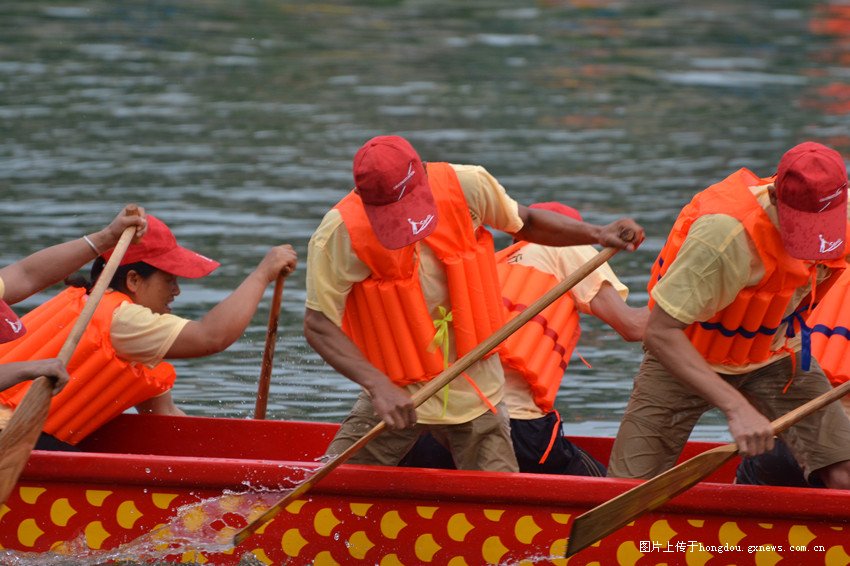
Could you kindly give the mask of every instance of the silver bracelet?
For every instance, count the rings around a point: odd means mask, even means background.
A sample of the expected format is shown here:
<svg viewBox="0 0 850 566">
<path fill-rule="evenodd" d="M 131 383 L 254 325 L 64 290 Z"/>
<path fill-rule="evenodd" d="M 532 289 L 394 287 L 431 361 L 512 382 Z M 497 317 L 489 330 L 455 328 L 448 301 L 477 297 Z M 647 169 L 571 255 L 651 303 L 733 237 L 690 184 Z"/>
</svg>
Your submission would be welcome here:
<svg viewBox="0 0 850 566">
<path fill-rule="evenodd" d="M 85 235 L 82 237 L 84 240 L 90 247 L 95 253 L 95 254 L 99 256 L 101 252 L 98 249 L 95 245 L 87 235 Z"/>
</svg>

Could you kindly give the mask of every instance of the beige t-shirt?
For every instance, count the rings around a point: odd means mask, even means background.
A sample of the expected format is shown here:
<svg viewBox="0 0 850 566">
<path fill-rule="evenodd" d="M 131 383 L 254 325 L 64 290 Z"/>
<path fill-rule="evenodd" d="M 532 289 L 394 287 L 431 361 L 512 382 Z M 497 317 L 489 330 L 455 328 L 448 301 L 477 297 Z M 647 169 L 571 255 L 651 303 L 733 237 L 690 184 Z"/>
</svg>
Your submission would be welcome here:
<svg viewBox="0 0 850 566">
<path fill-rule="evenodd" d="M 331 209 L 325 216 L 310 240 L 308 248 L 306 285 L 307 291 L 306 307 L 321 312 L 340 327 L 346 300 L 352 285 L 367 278 L 371 271 L 353 253 L 348 232 L 337 209 Z M 452 165 L 457 175 L 468 204 L 474 227 L 485 225 L 509 233 L 515 233 L 523 227 L 518 212 L 518 206 L 496 179 L 480 166 Z M 470 421 L 489 409 L 463 376 L 459 376 L 448 385 L 448 403 L 443 411 L 443 391 L 425 401 L 417 410 L 419 422 L 425 424 L 456 424 Z M 450 309 L 445 270 L 427 245 L 419 245 L 420 262 L 420 280 L 426 304 L 434 320 L 440 318 L 439 307 Z M 504 377 L 498 357 L 494 355 L 471 366 L 466 373 L 493 405 L 500 402 L 503 396 Z M 454 361 L 454 334 L 450 331 L 449 344 L 449 361 Z M 415 384 L 405 387 L 412 394 L 421 388 L 423 384 Z"/>
<path fill-rule="evenodd" d="M 143 306 L 132 303 L 124 303 L 115 310 L 110 331 L 110 337 L 112 344 L 120 358 L 128 361 L 141 363 L 149 367 L 153 367 L 161 362 L 181 331 L 191 321 L 172 314 L 158 314 Z"/>
<path fill-rule="evenodd" d="M 598 250 L 589 245 L 558 247 L 545 246 L 531 243 L 522 247 L 510 256 L 511 261 L 555 275 L 559 280 L 564 280 L 574 271 L 596 255 Z M 517 370 L 505 367 L 506 386 L 504 400 L 511 418 L 525 420 L 539 418 L 546 414 L 535 404 L 528 382 Z M 610 283 L 625 302 L 628 295 L 628 289 L 617 277 L 606 262 L 578 283 L 569 292 L 581 313 L 592 314 L 589 305 L 604 283 Z"/>
<path fill-rule="evenodd" d="M 732 303 L 742 289 L 757 284 L 764 275 L 764 267 L 752 241 L 739 221 L 728 215 L 714 214 L 700 217 L 693 223 L 677 256 L 665 274 L 651 292 L 651 296 L 666 313 L 684 324 L 708 320 L 725 307 Z M 716 372 L 729 374 L 742 374 L 764 366 L 790 354 L 782 352 L 763 362 L 743 366 L 711 365 Z M 777 208 L 770 203 L 767 184 L 750 189 L 773 223 L 778 228 Z M 801 342 L 799 335 L 786 340 L 785 333 L 786 325 L 782 325 L 774 335 L 771 348 L 777 350 L 785 346 L 795 351 L 800 350 Z M 795 290 L 785 314 L 790 315 L 810 293 L 812 285 L 808 284 Z M 818 264 L 818 284 L 829 277 L 830 269 Z"/>
</svg>

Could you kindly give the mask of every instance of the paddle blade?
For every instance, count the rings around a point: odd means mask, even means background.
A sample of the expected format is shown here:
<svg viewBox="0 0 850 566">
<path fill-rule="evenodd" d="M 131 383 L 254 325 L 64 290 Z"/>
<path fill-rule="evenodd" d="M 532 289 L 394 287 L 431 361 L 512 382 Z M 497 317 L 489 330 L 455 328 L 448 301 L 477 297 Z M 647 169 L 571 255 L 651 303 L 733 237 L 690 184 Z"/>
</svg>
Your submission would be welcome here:
<svg viewBox="0 0 850 566">
<path fill-rule="evenodd" d="M 42 431 L 42 427 L 48 416 L 53 388 L 52 380 L 46 377 L 38 377 L 31 385 L 19 407 L 15 412 L 15 418 L 11 419 L 0 437 L 0 502 L 5 502 L 15 486 L 22 471 L 27 462 L 32 448 L 36 443 Z"/>
<path fill-rule="evenodd" d="M 721 466 L 737 453 L 737 445 L 733 443 L 708 450 L 606 502 L 581 515 L 574 520 L 568 540 L 566 558 L 571 556 L 631 522 L 641 515 L 659 507 L 677 495 L 687 490 Z"/>
<path fill-rule="evenodd" d="M 365 445 L 385 430 L 386 425 L 382 420 L 343 452 L 335 456 L 308 478 L 303 481 L 294 489 L 275 503 L 260 516 L 234 535 L 233 542 L 234 546 L 238 546 L 290 504 L 311 489 L 314 485 L 355 454 Z"/>
</svg>

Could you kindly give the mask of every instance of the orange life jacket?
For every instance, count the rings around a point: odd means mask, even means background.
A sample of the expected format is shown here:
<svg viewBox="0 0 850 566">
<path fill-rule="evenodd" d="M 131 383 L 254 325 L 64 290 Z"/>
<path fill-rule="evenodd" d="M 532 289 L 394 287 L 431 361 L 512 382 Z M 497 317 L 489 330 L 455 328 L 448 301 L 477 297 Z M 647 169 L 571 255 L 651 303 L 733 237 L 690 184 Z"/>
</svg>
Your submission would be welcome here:
<svg viewBox="0 0 850 566">
<path fill-rule="evenodd" d="M 760 178 L 750 171 L 742 168 L 725 179 L 697 194 L 690 203 L 683 208 L 658 258 L 653 266 L 649 284 L 650 292 L 674 260 L 694 221 L 701 216 L 711 214 L 726 214 L 739 220 L 754 243 L 765 270 L 763 278 L 755 285 L 743 289 L 732 303 L 708 320 L 691 324 L 685 331 L 693 345 L 710 364 L 740 366 L 767 361 L 779 351 L 771 348 L 773 337 L 782 325 L 787 324 L 786 337 L 792 337 L 801 332 L 803 369 L 808 369 L 810 357 L 809 329 L 804 322 L 814 304 L 803 300 L 797 309 L 788 316 L 786 312 L 794 292 L 814 279 L 815 264 L 790 257 L 785 251 L 778 231 L 749 188 L 772 182 L 772 178 Z M 821 262 L 833 270 L 833 275 L 817 289 L 821 290 L 832 283 L 846 266 L 846 262 L 842 259 Z M 650 307 L 655 305 L 650 297 Z"/>
<path fill-rule="evenodd" d="M 831 382 L 836 386 L 850 379 L 850 270 L 846 270 L 826 294 L 822 295 L 822 299 L 812 313 L 807 323 L 811 328 L 811 344 L 812 354 L 818 361 Z"/>
<path fill-rule="evenodd" d="M 102 425 L 127 409 L 145 400 L 168 391 L 173 385 L 176 375 L 173 367 L 164 361 L 151 369 L 140 364 L 127 362 L 118 358 L 109 337 L 113 313 L 123 302 L 132 302 L 130 298 L 122 293 L 113 291 L 103 296 L 67 366 L 71 379 L 62 391 L 52 398 L 49 414 L 43 430 L 65 442 L 75 444 Z M 52 358 L 58 354 L 89 297 L 83 288 L 69 287 L 23 317 L 29 332 L 20 339 L 0 346 L 0 363 Z M 10 407 L 17 407 L 32 383 L 26 382 L 0 392 L 0 403 Z"/>
<path fill-rule="evenodd" d="M 365 280 L 354 285 L 348 296 L 343 317 L 342 329 L 359 348 L 370 362 L 399 385 L 430 380 L 444 369 L 443 355 L 431 346 L 439 322 L 431 319 L 420 284 L 418 247 L 423 244 L 432 249 L 446 271 L 457 357 L 464 355 L 503 325 L 504 315 L 495 264 L 492 235 L 483 226 L 474 231 L 466 200 L 454 170 L 447 163 L 427 163 L 427 174 L 437 207 L 437 227 L 431 235 L 416 244 L 397 250 L 390 250 L 381 245 L 373 233 L 359 197 L 353 190 L 336 206 L 350 235 L 353 251 L 370 269 L 371 275 Z"/>
<path fill-rule="evenodd" d="M 580 336 L 579 313 L 571 294 L 565 293 L 540 313 L 506 339 L 499 350 L 502 362 L 522 374 L 529 384 L 535 403 L 542 411 L 549 412 L 554 409 L 554 402 L 571 355 Z M 507 261 L 528 242 L 518 242 L 496 254 L 497 268 L 502 288 L 503 301 L 508 313 L 508 321 L 559 283 L 556 276 L 526 265 Z"/>
</svg>

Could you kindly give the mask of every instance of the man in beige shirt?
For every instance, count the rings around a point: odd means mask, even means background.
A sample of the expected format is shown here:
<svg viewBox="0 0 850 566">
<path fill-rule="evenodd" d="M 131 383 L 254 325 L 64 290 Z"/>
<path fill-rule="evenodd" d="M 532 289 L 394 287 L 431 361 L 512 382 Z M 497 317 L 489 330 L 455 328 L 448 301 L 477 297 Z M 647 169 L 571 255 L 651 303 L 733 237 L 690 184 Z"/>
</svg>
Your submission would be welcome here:
<svg viewBox="0 0 850 566">
<path fill-rule="evenodd" d="M 504 376 L 497 355 L 481 360 L 447 386 L 446 390 L 424 401 L 417 409 L 411 397 L 425 382 L 399 385 L 379 369 L 342 329 L 351 290 L 372 276 L 374 271 L 353 250 L 361 243 L 354 241 L 338 206 L 327 213 L 311 239 L 308 247 L 305 334 L 310 344 L 331 366 L 364 389 L 328 450 L 329 455 L 341 453 L 382 419 L 390 430 L 371 442 L 348 461 L 393 466 L 407 453 L 425 427 L 451 451 L 459 468 L 514 471 L 518 468 L 510 443 L 507 412 L 502 407 Z M 596 226 L 566 218 L 548 211 L 530 210 L 509 197 L 502 186 L 482 166 L 429 164 L 428 177 L 417 153 L 405 139 L 395 136 L 380 136 L 369 141 L 356 153 L 354 165 L 355 190 L 348 198 L 364 209 L 373 234 L 387 251 L 413 249 L 424 303 L 432 321 L 448 320 L 452 312 L 446 268 L 427 240 L 440 222 L 449 223 L 454 220 L 438 216 L 435 201 L 448 198 L 442 191 L 434 197 L 429 181 L 432 166 L 448 168 L 462 191 L 474 232 L 487 225 L 523 239 L 557 246 L 590 243 L 632 249 L 643 240 L 643 230 L 631 220 L 623 219 L 606 226 Z M 454 321 L 448 326 L 447 341 L 443 346 L 448 363 L 455 359 Z M 620 237 L 627 230 L 635 233 L 633 242 Z"/>
<path fill-rule="evenodd" d="M 641 341 L 648 314 L 647 306 L 633 307 L 627 305 L 628 289 L 618 278 L 608 263 L 604 263 L 571 288 L 565 297 L 553 304 L 551 315 L 545 310 L 504 342 L 500 354 L 505 375 L 505 389 L 504 402 L 510 416 L 511 437 L 520 472 L 588 476 L 606 476 L 606 466 L 563 435 L 561 415 L 550 403 L 553 399 L 537 400 L 531 383 L 538 389 L 548 390 L 550 376 L 557 376 L 556 388 L 570 371 L 568 365 L 573 353 L 572 347 L 580 332 L 577 319 L 565 316 L 561 300 L 569 298 L 568 303 L 580 313 L 595 316 L 612 328 L 626 341 Z M 599 253 L 594 247 L 587 245 L 557 247 L 528 244 L 520 246 L 514 245 L 498 253 L 501 266 L 509 270 L 501 277 L 503 300 L 511 311 L 521 312 L 527 306 L 517 294 L 524 296 L 542 291 L 529 282 L 527 272 L 521 270 L 514 276 L 512 266 L 523 266 L 555 277 L 546 284 L 554 284 L 564 280 Z M 406 466 L 454 469 L 454 464 L 451 454 L 426 433 L 401 463 Z M 579 212 L 559 202 L 535 203 L 528 208 L 542 208 L 580 220 Z M 514 277 L 525 278 L 521 289 L 515 288 Z M 533 355 L 525 349 L 527 341 L 533 341 Z M 557 352 L 557 356 L 538 357 L 541 352 Z M 511 349 L 521 347 L 521 353 Z"/>
<path fill-rule="evenodd" d="M 774 447 L 770 421 L 829 390 L 829 382 L 800 339 L 799 321 L 810 307 L 818 286 L 846 267 L 847 207 L 847 174 L 843 158 L 833 149 L 808 141 L 784 153 L 774 179 L 760 179 L 744 168 L 699 194 L 681 212 L 656 265 L 650 295 L 654 301 L 644 339 L 646 353 L 610 456 L 609 476 L 651 478 L 673 465 L 698 418 L 711 407 L 718 407 L 727 418 L 730 431 L 742 456 L 757 456 Z M 832 404 L 784 432 L 783 438 L 808 477 L 814 474 L 829 487 L 850 488 L 850 420 L 838 404 Z"/>
</svg>

